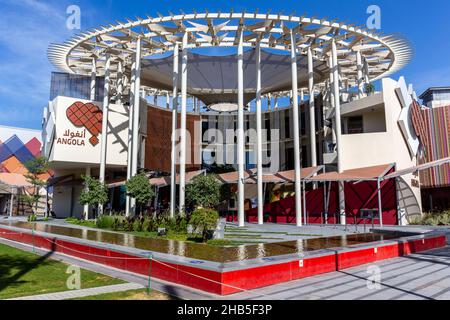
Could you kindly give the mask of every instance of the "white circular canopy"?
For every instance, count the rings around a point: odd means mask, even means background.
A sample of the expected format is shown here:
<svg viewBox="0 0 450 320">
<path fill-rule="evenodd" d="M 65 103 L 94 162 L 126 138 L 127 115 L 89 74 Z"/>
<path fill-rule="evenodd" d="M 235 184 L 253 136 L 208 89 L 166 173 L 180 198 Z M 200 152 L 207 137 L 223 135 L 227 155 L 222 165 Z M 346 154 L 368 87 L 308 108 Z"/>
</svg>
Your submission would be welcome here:
<svg viewBox="0 0 450 320">
<path fill-rule="evenodd" d="M 357 82 L 357 72 L 356 56 L 359 51 L 368 64 L 367 74 L 371 80 L 376 80 L 396 72 L 408 63 L 412 55 L 412 50 L 405 40 L 392 36 L 384 36 L 367 29 L 343 23 L 321 19 L 273 14 L 245 13 L 193 13 L 167 16 L 140 18 L 134 21 L 120 22 L 84 32 L 62 44 L 52 44 L 48 50 L 48 58 L 59 70 L 71 73 L 91 75 L 92 61 L 96 58 L 98 75 L 102 75 L 104 71 L 106 54 L 113 56 L 111 70 L 117 69 L 117 64 L 120 60 L 125 66 L 125 72 L 129 73 L 134 56 L 137 37 L 142 39 L 142 57 L 146 66 L 145 58 L 173 50 L 175 43 L 181 43 L 184 32 L 188 34 L 188 48 L 233 47 L 237 45 L 240 32 L 244 34 L 244 47 L 255 47 L 259 41 L 261 48 L 289 51 L 291 46 L 290 35 L 294 31 L 296 44 L 300 55 L 306 55 L 308 48 L 312 48 L 315 64 L 326 64 L 331 53 L 331 41 L 336 41 L 338 48 L 338 57 L 342 79 L 354 86 Z M 319 88 L 324 80 L 320 78 L 315 81 Z M 145 85 L 145 73 L 142 85 Z"/>
<path fill-rule="evenodd" d="M 231 104 L 237 104 L 238 80 L 236 76 L 237 64 L 238 59 L 237 55 L 217 56 L 208 56 L 189 53 L 187 68 L 187 93 L 198 98 L 207 105 L 226 103 Z M 261 51 L 261 70 L 262 94 L 287 91 L 291 90 L 291 56 Z M 142 59 L 141 84 L 159 90 L 173 91 L 173 55 L 159 59 Z M 256 73 L 255 50 L 249 50 L 243 55 L 244 75 L 244 105 L 254 99 L 256 94 Z M 298 56 L 297 61 L 299 87 L 306 87 L 308 83 L 308 69 L 306 56 Z M 314 61 L 314 79 L 318 84 L 324 81 L 330 76 L 327 64 L 321 61 Z"/>
</svg>

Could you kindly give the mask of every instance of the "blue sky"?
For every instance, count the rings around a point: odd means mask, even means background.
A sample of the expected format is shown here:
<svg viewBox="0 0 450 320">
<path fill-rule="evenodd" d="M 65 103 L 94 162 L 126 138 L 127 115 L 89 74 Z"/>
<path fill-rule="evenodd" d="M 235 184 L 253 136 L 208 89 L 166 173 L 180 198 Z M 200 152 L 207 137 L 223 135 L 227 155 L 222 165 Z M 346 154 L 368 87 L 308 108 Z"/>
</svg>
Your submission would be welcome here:
<svg viewBox="0 0 450 320">
<path fill-rule="evenodd" d="M 415 52 L 414 58 L 410 64 L 393 77 L 405 76 L 407 81 L 413 84 L 418 94 L 429 86 L 450 85 L 450 41 L 448 37 L 450 33 L 450 1 L 446 0 L 370 0 L 311 1 L 304 0 L 250 1 L 236 0 L 220 1 L 140 0 L 80 0 L 0 0 L 0 124 L 39 129 L 41 125 L 42 108 L 48 103 L 50 80 L 50 72 L 54 69 L 47 60 L 46 53 L 49 42 L 62 42 L 75 33 L 66 28 L 66 8 L 73 4 L 81 7 L 81 26 L 82 30 L 138 16 L 155 15 L 159 12 L 165 15 L 170 11 L 177 13 L 180 9 L 187 13 L 196 10 L 201 13 L 206 7 L 210 12 L 219 10 L 225 12 L 233 8 L 235 12 L 245 10 L 249 12 L 257 9 L 261 12 L 305 14 L 318 17 L 332 19 L 336 18 L 357 25 L 365 25 L 368 15 L 366 11 L 368 6 L 375 4 L 381 7 L 382 32 L 386 34 L 398 33 L 407 38 L 413 45 Z"/>
</svg>

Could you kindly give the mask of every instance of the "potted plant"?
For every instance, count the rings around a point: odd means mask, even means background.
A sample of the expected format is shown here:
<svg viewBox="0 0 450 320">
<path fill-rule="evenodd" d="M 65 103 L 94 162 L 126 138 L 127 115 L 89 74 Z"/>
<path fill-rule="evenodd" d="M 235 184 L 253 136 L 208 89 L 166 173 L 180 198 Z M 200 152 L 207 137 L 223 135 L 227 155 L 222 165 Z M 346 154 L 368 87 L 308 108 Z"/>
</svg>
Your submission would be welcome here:
<svg viewBox="0 0 450 320">
<path fill-rule="evenodd" d="M 369 96 L 373 94 L 374 92 L 375 94 L 375 87 L 372 83 L 368 83 L 365 87 L 365 93 Z"/>
</svg>

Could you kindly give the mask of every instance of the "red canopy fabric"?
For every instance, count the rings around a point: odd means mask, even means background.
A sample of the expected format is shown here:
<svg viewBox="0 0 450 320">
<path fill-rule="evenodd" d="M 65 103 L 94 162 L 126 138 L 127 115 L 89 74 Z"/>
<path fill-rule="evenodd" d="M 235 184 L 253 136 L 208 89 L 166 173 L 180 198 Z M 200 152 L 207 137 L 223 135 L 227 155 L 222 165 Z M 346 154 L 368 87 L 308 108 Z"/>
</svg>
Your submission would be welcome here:
<svg viewBox="0 0 450 320">
<path fill-rule="evenodd" d="M 383 165 L 346 170 L 342 173 L 334 172 L 330 172 L 318 175 L 307 180 L 309 181 L 316 182 L 321 182 L 354 181 L 373 181 L 383 177 L 394 167 L 394 164 L 386 164 Z"/>
</svg>

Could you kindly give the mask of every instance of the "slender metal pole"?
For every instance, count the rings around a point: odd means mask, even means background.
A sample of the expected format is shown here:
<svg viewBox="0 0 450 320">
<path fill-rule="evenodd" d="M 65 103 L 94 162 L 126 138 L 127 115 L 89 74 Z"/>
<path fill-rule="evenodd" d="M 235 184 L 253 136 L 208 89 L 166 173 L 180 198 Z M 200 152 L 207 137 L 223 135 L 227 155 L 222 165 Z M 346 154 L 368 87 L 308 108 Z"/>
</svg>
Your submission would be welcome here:
<svg viewBox="0 0 450 320">
<path fill-rule="evenodd" d="M 308 88 L 309 92 L 309 107 L 310 139 L 311 149 L 310 147 L 311 153 L 311 166 L 316 168 L 317 164 L 316 138 L 315 117 L 315 108 L 314 85 L 314 68 L 312 51 L 310 47 L 308 47 L 308 70 L 309 84 Z M 313 185 L 316 186 L 316 184 Z"/>
<path fill-rule="evenodd" d="M 365 82 L 366 85 L 370 84 L 369 70 L 369 66 L 367 60 L 365 59 L 363 59 L 363 70 Z"/>
<path fill-rule="evenodd" d="M 292 99 L 293 107 L 294 151 L 295 177 L 295 194 L 296 214 L 296 218 L 297 226 L 300 227 L 302 226 L 302 207 L 301 200 L 302 196 L 301 191 L 301 172 L 300 149 L 300 135 L 299 120 L 298 89 L 297 66 L 297 47 L 295 39 L 295 35 L 293 30 L 291 30 L 290 38 L 291 42 L 291 57 L 292 79 Z"/>
<path fill-rule="evenodd" d="M 14 190 L 15 189 L 11 188 L 11 196 L 10 203 L 9 212 L 9 216 L 11 217 L 13 216 L 13 212 L 14 198 Z"/>
<path fill-rule="evenodd" d="M 109 104 L 110 84 L 110 67 L 111 59 L 109 54 L 106 54 L 105 76 L 104 79 L 104 93 L 103 106 L 102 113 L 103 111 L 102 120 L 102 126 L 101 149 L 100 167 L 99 180 L 101 183 L 105 183 L 106 168 L 107 154 L 107 147 L 108 125 Z M 103 203 L 99 207 L 99 215 L 103 215 Z"/>
<path fill-rule="evenodd" d="M 172 142 L 171 155 L 171 190 L 170 215 L 172 218 L 175 217 L 176 205 L 176 189 L 177 185 L 176 180 L 176 162 L 177 158 L 176 147 L 176 136 L 178 111 L 178 93 L 179 71 L 179 45 L 177 42 L 174 49 L 173 72 L 173 86 L 172 109 L 172 137 L 171 144 Z"/>
<path fill-rule="evenodd" d="M 46 198 L 45 201 L 45 218 L 49 218 L 49 210 L 50 210 L 48 205 L 49 201 L 49 196 L 48 187 L 49 189 L 48 185 L 45 185 Z"/>
<path fill-rule="evenodd" d="M 401 214 L 402 209 L 400 203 L 401 194 L 400 187 L 400 178 L 396 177 L 398 178 L 395 178 L 395 182 L 397 206 L 398 225 L 401 226 L 403 225 L 403 218 Z M 431 194 L 430 195 L 430 206 L 431 210 L 433 208 Z"/>
<path fill-rule="evenodd" d="M 97 74 L 96 63 L 96 59 L 94 58 L 93 57 L 92 62 L 91 78 L 90 89 L 90 99 L 91 101 L 95 101 L 96 95 L 96 78 Z"/>
<path fill-rule="evenodd" d="M 85 204 L 84 207 L 84 216 L 85 220 L 89 220 L 89 204 Z M 85 170 L 85 175 L 86 177 L 90 177 L 91 175 L 91 169 L 88 165 Z M 87 186 L 84 188 L 87 189 Z"/>
<path fill-rule="evenodd" d="M 330 97 L 330 106 L 332 109 L 335 108 L 334 86 L 334 72 L 333 67 L 334 69 L 334 62 L 333 57 L 331 54 L 329 58 L 330 78 L 330 93 L 329 91 Z M 333 121 L 332 126 L 332 141 L 335 146 L 336 146 L 336 121 Z M 332 150 L 333 152 L 336 150 Z"/>
<path fill-rule="evenodd" d="M 381 187 L 381 183 L 379 178 L 377 181 L 378 203 L 379 217 L 380 224 L 380 227 L 383 227 L 383 215 L 382 202 Z"/>
<path fill-rule="evenodd" d="M 257 145 L 257 185 L 258 207 L 258 224 L 264 224 L 264 219 L 263 215 L 264 209 L 263 184 L 263 177 L 262 154 L 262 115 L 261 90 L 262 86 L 261 81 L 261 53 L 260 42 L 258 41 L 256 48 L 256 77 L 257 81 L 256 90 L 256 105 Z"/>
<path fill-rule="evenodd" d="M 128 143 L 127 160 L 127 180 L 131 179 L 132 175 L 132 158 L 133 151 L 132 153 L 133 145 L 133 122 L 134 124 L 133 117 L 134 111 L 135 81 L 136 61 L 133 60 L 131 70 L 130 93 L 130 97 L 129 104 L 130 104 L 129 111 Z M 131 217 L 131 209 L 134 205 L 134 200 L 133 202 L 130 196 L 126 195 L 126 217 Z"/>
<path fill-rule="evenodd" d="M 333 81 L 335 105 L 335 118 L 336 138 L 337 160 L 338 174 L 343 172 L 342 162 L 341 137 L 342 133 L 341 126 L 340 94 L 339 79 L 339 65 L 338 60 L 337 49 L 335 41 L 333 39 L 332 44 L 333 70 Z M 345 226 L 346 222 L 345 199 L 344 182 L 339 181 L 338 185 L 339 191 L 339 201 L 340 223 Z"/>
<path fill-rule="evenodd" d="M 244 74 L 243 57 L 243 31 L 241 30 L 239 35 L 238 54 L 238 122 L 237 131 L 238 129 L 237 140 L 238 145 L 237 147 L 238 153 L 237 157 L 238 169 L 238 223 L 240 227 L 245 227 L 245 219 L 244 204 L 245 198 L 244 191 L 245 193 L 244 174 L 245 159 L 244 152 L 244 86 L 244 82 L 243 78 Z"/>
<path fill-rule="evenodd" d="M 188 52 L 188 34 L 186 31 L 183 36 L 182 55 L 181 78 L 181 113 L 180 136 L 180 153 L 179 194 L 179 207 L 180 215 L 184 216 L 185 204 L 185 181 L 186 159 L 186 125 L 187 103 L 187 74 Z"/>
<path fill-rule="evenodd" d="M 140 140 L 139 130 L 140 116 L 140 94 L 139 96 L 140 88 L 141 60 L 141 39 L 142 38 L 138 37 L 136 43 L 135 61 L 134 84 L 134 92 L 133 115 L 132 154 L 132 160 L 131 177 L 135 176 L 138 171 L 138 161 L 139 163 L 138 155 Z M 136 204 L 135 199 L 131 199 L 130 204 L 131 210 L 133 215 L 137 214 L 136 213 Z"/>
<path fill-rule="evenodd" d="M 123 86 L 124 81 L 123 76 L 123 62 L 121 61 L 118 62 L 117 77 L 117 97 L 116 104 L 120 105 L 122 104 Z"/>
<path fill-rule="evenodd" d="M 357 74 L 358 94 L 358 98 L 360 99 L 364 97 L 364 84 L 363 69 L 362 56 L 360 51 L 359 50 L 356 52 L 357 68 Z"/>
<path fill-rule="evenodd" d="M 324 198 L 324 224 L 327 225 L 328 223 L 328 210 L 327 197 L 326 186 L 326 182 L 324 182 L 323 186 L 324 190 L 323 194 Z"/>
<path fill-rule="evenodd" d="M 308 225 L 307 214 L 306 197 L 306 185 L 304 181 L 303 182 L 303 209 L 304 221 L 304 225 Z"/>
</svg>

